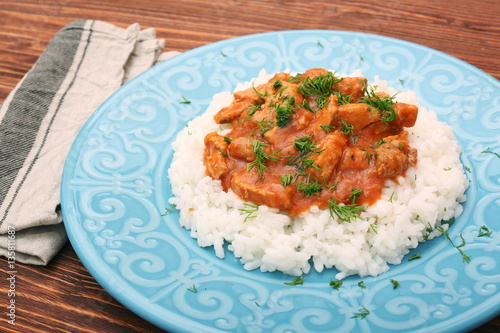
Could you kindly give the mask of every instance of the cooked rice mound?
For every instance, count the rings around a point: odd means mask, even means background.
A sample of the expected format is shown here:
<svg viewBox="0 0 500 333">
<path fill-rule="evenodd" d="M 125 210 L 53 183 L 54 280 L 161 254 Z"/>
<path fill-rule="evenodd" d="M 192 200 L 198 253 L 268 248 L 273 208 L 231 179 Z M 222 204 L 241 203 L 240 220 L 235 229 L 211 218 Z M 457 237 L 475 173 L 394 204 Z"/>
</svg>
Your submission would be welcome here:
<svg viewBox="0 0 500 333">
<path fill-rule="evenodd" d="M 279 271 L 296 276 L 309 273 L 312 265 L 317 272 L 333 267 L 338 270 L 337 279 L 356 274 L 360 276 L 376 276 L 388 270 L 390 264 L 400 264 L 404 256 L 419 243 L 439 235 L 438 231 L 428 232 L 441 225 L 441 221 L 456 218 L 462 213 L 462 208 L 468 183 L 460 159 L 460 148 L 450 126 L 438 120 L 436 114 L 420 105 L 414 91 L 399 92 L 387 86 L 386 82 L 375 78 L 373 89 L 392 95 L 396 94 L 396 101 L 417 105 L 419 109 L 418 118 L 414 127 L 408 129 L 410 145 L 418 150 L 418 164 L 408 169 L 405 177 L 399 177 L 396 182 L 386 180 L 381 199 L 361 212 L 360 218 L 349 223 L 332 218 L 328 209 L 321 210 L 313 206 L 310 210 L 290 219 L 289 214 L 262 205 L 255 211 L 231 191 L 223 191 L 220 181 L 207 176 L 203 162 L 204 138 L 209 132 L 218 131 L 222 136 L 230 130 L 230 125 L 219 125 L 212 118 L 222 108 L 229 105 L 233 99 L 232 91 L 216 94 L 206 112 L 191 121 L 178 135 L 173 145 L 174 156 L 168 173 L 174 196 L 168 201 L 180 211 L 180 225 L 190 231 L 190 235 L 198 240 L 199 247 L 213 246 L 217 257 L 223 258 L 225 254 L 224 243 L 229 242 L 228 247 L 248 271 L 259 268 L 263 272 Z M 235 91 L 241 90 L 267 82 L 273 76 L 262 71 L 258 78 L 238 86 Z M 362 76 L 355 72 L 352 76 Z"/>
</svg>

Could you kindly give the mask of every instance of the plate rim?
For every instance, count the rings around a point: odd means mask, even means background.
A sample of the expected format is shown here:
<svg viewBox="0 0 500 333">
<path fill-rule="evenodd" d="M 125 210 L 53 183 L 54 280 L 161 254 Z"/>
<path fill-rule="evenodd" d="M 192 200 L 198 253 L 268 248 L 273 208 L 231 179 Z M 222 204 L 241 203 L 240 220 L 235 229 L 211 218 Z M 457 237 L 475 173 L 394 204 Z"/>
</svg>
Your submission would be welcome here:
<svg viewBox="0 0 500 333">
<path fill-rule="evenodd" d="M 386 40 L 423 49 L 437 54 L 464 67 L 479 72 L 495 84 L 499 84 L 500 82 L 490 74 L 463 60 L 433 48 L 402 39 L 359 31 L 316 29 L 307 29 L 303 30 L 280 30 L 263 32 L 230 38 L 203 45 L 184 52 L 160 63 L 147 70 L 125 84 L 103 102 L 84 123 L 74 140 L 65 160 L 60 189 L 61 199 L 61 208 L 65 227 L 71 244 L 82 263 L 97 282 L 114 298 L 127 308 L 149 322 L 161 328 L 171 329 L 188 332 L 185 323 L 177 324 L 170 320 L 166 322 L 156 315 L 144 311 L 140 306 L 135 308 L 129 304 L 131 297 L 125 295 L 113 285 L 117 279 L 107 281 L 101 272 L 110 271 L 108 265 L 104 264 L 93 247 L 90 255 L 83 246 L 91 243 L 85 234 L 78 235 L 75 231 L 80 227 L 78 223 L 72 224 L 71 218 L 67 220 L 69 207 L 63 202 L 67 192 L 71 192 L 66 184 L 68 180 L 68 173 L 74 170 L 76 164 L 71 164 L 73 159 L 77 158 L 87 135 L 88 131 L 100 118 L 105 112 L 108 105 L 114 102 L 126 88 L 153 76 L 165 67 L 170 67 L 171 63 L 198 53 L 202 53 L 207 49 L 211 49 L 238 41 L 272 35 L 281 34 L 312 34 L 317 33 L 354 35 Z M 467 330 L 477 326 L 500 314 L 500 307 L 496 310 L 482 316 L 481 320 L 466 324 Z M 174 317 L 181 317 L 184 321 L 185 318 L 174 313 L 170 310 L 163 308 L 163 310 L 168 312 Z M 147 303 L 154 307 L 159 305 L 152 303 Z M 92 264 L 91 259 L 97 259 Z M 199 327 L 206 329 L 205 325 Z M 192 319 L 186 318 L 191 323 Z M 89 255 L 95 258 L 88 258 Z M 211 330 L 220 331 L 215 329 Z"/>
</svg>

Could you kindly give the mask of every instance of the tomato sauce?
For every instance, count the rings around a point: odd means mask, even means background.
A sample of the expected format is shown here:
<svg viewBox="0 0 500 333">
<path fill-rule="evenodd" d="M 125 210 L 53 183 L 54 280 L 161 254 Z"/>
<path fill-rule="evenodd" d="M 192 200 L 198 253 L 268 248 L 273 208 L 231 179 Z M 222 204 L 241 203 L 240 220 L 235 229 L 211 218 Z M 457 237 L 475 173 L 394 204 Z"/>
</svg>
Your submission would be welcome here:
<svg viewBox="0 0 500 333">
<path fill-rule="evenodd" d="M 313 205 L 325 210 L 331 203 L 361 206 L 375 203 L 380 197 L 385 181 L 396 181 L 397 177 L 404 176 L 407 168 L 417 164 L 417 151 L 409 145 L 406 128 L 414 125 L 419 109 L 413 105 L 395 102 L 393 97 L 369 91 L 366 79 L 361 77 L 340 77 L 321 68 L 315 68 L 295 76 L 285 73 L 279 73 L 266 83 L 234 94 L 234 100 L 231 105 L 220 110 L 214 118 L 217 123 L 232 123 L 232 130 L 223 136 L 214 132 L 205 136 L 204 162 L 208 176 L 220 180 L 225 191 L 232 189 L 242 200 L 287 211 L 292 217 L 306 211 Z"/>
</svg>

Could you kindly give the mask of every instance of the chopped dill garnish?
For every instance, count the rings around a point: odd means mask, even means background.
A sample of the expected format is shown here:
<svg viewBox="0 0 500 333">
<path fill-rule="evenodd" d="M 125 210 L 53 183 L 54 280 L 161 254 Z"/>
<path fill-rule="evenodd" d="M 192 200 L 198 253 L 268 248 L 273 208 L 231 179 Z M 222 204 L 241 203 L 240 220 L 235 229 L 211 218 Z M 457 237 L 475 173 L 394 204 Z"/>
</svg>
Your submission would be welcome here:
<svg viewBox="0 0 500 333">
<path fill-rule="evenodd" d="M 312 152 L 317 148 L 316 144 L 312 139 L 313 134 L 311 132 L 311 134 L 304 136 L 295 138 L 294 147 L 299 153 L 304 154 L 304 155 Z"/>
<path fill-rule="evenodd" d="M 462 256 L 463 261 L 467 263 L 470 263 L 471 260 L 469 256 L 465 254 L 465 253 L 461 248 L 465 246 L 466 244 L 462 234 L 459 235 L 462 241 L 463 242 L 459 245 L 455 245 L 452 240 L 448 233 L 442 226 L 438 226 L 436 229 L 444 235 L 446 235 L 445 236 L 451 244 L 451 245 L 457 249 Z"/>
<path fill-rule="evenodd" d="M 249 110 L 249 112 L 247 116 L 246 115 L 245 120 L 249 120 L 257 111 L 261 109 L 262 105 L 263 104 L 255 103 L 248 107 L 247 110 Z"/>
<path fill-rule="evenodd" d="M 264 99 L 269 96 L 269 92 L 267 90 L 263 93 L 261 93 L 258 91 L 257 90 L 253 84 L 252 87 L 253 90 L 259 98 L 260 99 Z"/>
<path fill-rule="evenodd" d="M 338 280 L 334 281 L 330 281 L 329 284 L 333 289 L 338 290 L 342 286 L 343 282 L 344 281 Z"/>
<path fill-rule="evenodd" d="M 294 76 L 290 76 L 287 80 L 287 82 L 293 82 L 297 83 L 301 81 L 302 81 L 302 74 L 299 73 Z"/>
<path fill-rule="evenodd" d="M 276 106 L 276 125 L 281 128 L 282 128 L 291 123 L 294 111 L 292 108 L 289 104 L 285 104 L 285 105 L 281 104 Z"/>
<path fill-rule="evenodd" d="M 382 144 L 386 143 L 383 138 L 379 138 L 381 139 L 375 141 L 370 147 L 371 148 L 375 149 L 379 148 Z"/>
<path fill-rule="evenodd" d="M 400 284 L 397 280 L 391 279 L 390 280 L 391 284 L 392 282 L 393 288 L 394 289 L 395 289 L 399 287 L 400 285 Z"/>
<path fill-rule="evenodd" d="M 306 182 L 304 181 L 297 184 L 297 190 L 301 192 L 303 197 L 308 197 L 315 196 L 319 197 L 318 193 L 322 191 L 322 188 L 320 184 L 315 180 L 311 182 Z"/>
<path fill-rule="evenodd" d="M 370 311 L 363 306 L 358 310 L 359 312 L 354 314 L 351 318 L 358 318 L 363 319 L 368 315 L 370 314 Z"/>
<path fill-rule="evenodd" d="M 452 167 L 446 167 L 448 168 L 443 168 L 444 171 L 448 171 L 452 170 Z"/>
<path fill-rule="evenodd" d="M 251 204 L 245 203 L 243 204 L 249 208 L 240 208 L 239 210 L 241 215 L 246 215 L 244 222 L 248 222 L 246 221 L 250 219 L 256 218 L 256 215 L 252 215 L 259 210 L 259 206 Z"/>
<path fill-rule="evenodd" d="M 283 187 L 287 187 L 288 186 L 294 182 L 296 178 L 296 175 L 289 174 L 285 174 L 280 176 L 280 179 L 282 182 Z"/>
<path fill-rule="evenodd" d="M 364 285 L 364 281 L 360 281 L 359 283 L 358 281 L 358 285 L 361 289 L 365 289 L 368 288 Z"/>
<path fill-rule="evenodd" d="M 219 147 L 217 147 L 217 149 L 223 157 L 228 157 L 227 153 L 226 153 Z"/>
<path fill-rule="evenodd" d="M 338 100 L 338 105 L 343 105 L 351 103 L 351 100 L 352 94 L 350 95 L 346 95 L 341 93 L 337 91 L 332 92 L 337 96 Z"/>
<path fill-rule="evenodd" d="M 222 51 L 220 51 L 220 53 L 224 58 L 228 56 Z"/>
<path fill-rule="evenodd" d="M 266 118 L 263 119 L 259 121 L 256 121 L 257 124 L 262 133 L 261 134 L 262 138 L 263 137 L 265 133 L 275 126 L 275 122 L 271 120 L 267 120 Z"/>
<path fill-rule="evenodd" d="M 490 150 L 489 146 L 487 149 L 481 152 L 482 153 L 487 153 L 495 155 L 499 158 L 500 158 L 500 154 L 491 150 Z"/>
<path fill-rule="evenodd" d="M 176 206 L 173 204 L 171 204 L 171 206 L 169 208 L 165 207 L 166 211 L 162 214 L 161 215 L 161 216 L 165 216 L 172 212 L 173 210 Z"/>
<path fill-rule="evenodd" d="M 403 88 L 405 85 L 405 80 L 403 79 L 399 79 L 399 82 Z"/>
<path fill-rule="evenodd" d="M 397 115 L 397 114 L 393 106 L 394 104 L 394 100 L 395 96 L 378 96 L 373 90 L 369 92 L 359 101 L 377 109 L 381 115 L 380 120 L 386 123 L 394 121 Z"/>
<path fill-rule="evenodd" d="M 335 126 L 327 125 L 320 125 L 320 126 L 326 133 L 330 133 L 333 131 L 331 130 L 335 128 Z"/>
<path fill-rule="evenodd" d="M 391 202 L 393 202 L 393 198 L 395 193 L 394 190 L 391 194 L 391 195 L 388 201 Z"/>
<path fill-rule="evenodd" d="M 375 153 L 363 148 L 358 148 L 365 153 L 365 158 L 366 160 L 368 165 L 370 165 L 372 158 L 377 156 L 377 153 Z"/>
<path fill-rule="evenodd" d="M 342 128 L 339 130 L 347 135 L 351 135 L 353 130 L 354 130 L 354 126 L 346 123 L 343 119 L 341 119 L 341 124 Z"/>
<path fill-rule="evenodd" d="M 483 225 L 481 227 L 480 225 L 478 236 L 476 237 L 492 236 L 490 235 L 494 232 L 490 230 L 489 229 L 489 228 Z"/>
<path fill-rule="evenodd" d="M 299 84 L 297 88 L 299 93 L 304 96 L 313 97 L 317 98 L 318 109 L 322 109 L 326 104 L 330 95 L 334 93 L 333 85 L 341 81 L 343 78 L 338 78 L 334 76 L 332 72 L 328 72 L 327 74 L 323 75 L 319 75 L 313 78 L 307 77 Z"/>
<path fill-rule="evenodd" d="M 230 137 L 224 136 L 223 139 L 226 143 L 230 144 L 232 141 L 232 139 L 228 138 Z"/>
<path fill-rule="evenodd" d="M 187 288 L 187 290 L 193 293 L 197 293 L 198 291 L 195 284 L 193 284 L 192 288 Z"/>
<path fill-rule="evenodd" d="M 471 171 L 470 167 L 466 166 L 464 166 L 465 170 L 470 173 L 471 173 Z"/>
<path fill-rule="evenodd" d="M 346 222 L 350 222 L 356 219 L 363 219 L 356 213 L 363 210 L 365 206 L 359 206 L 355 204 L 341 205 L 337 204 L 337 203 L 332 197 L 328 202 L 328 206 L 331 218 L 335 218 L 335 216 L 340 220 Z"/>
<path fill-rule="evenodd" d="M 178 103 L 180 104 L 189 104 L 192 102 L 183 96 L 182 99 L 183 100 Z"/>
<path fill-rule="evenodd" d="M 319 154 L 322 152 L 317 150 L 317 145 L 312 139 L 312 134 L 304 136 L 295 138 L 294 149 L 297 150 L 299 154 L 290 156 L 286 164 L 289 165 L 295 165 L 296 169 L 300 172 L 304 172 L 307 168 L 311 167 L 320 168 L 314 164 L 314 160 L 307 158 L 313 154 Z"/>
<path fill-rule="evenodd" d="M 277 89 L 281 88 L 282 86 L 283 85 L 281 80 L 277 80 L 272 84 L 272 88 Z"/>
<path fill-rule="evenodd" d="M 256 168 L 257 172 L 262 175 L 264 170 L 268 168 L 264 164 L 270 160 L 276 162 L 281 158 L 273 156 L 280 152 L 277 151 L 270 155 L 266 154 L 264 148 L 269 144 L 259 141 L 252 141 L 253 152 L 255 156 L 255 160 L 251 162 L 247 165 L 247 172 L 250 172 L 254 168 Z"/>
<path fill-rule="evenodd" d="M 318 46 L 322 48 L 324 48 L 323 44 L 319 41 L 317 42 L 317 46 Z"/>
<path fill-rule="evenodd" d="M 414 255 L 409 258 L 408 257 L 408 261 L 410 261 L 421 258 L 421 253 Z"/>
<path fill-rule="evenodd" d="M 453 225 L 456 220 L 455 218 L 451 218 L 450 220 L 442 220 L 442 223 L 448 224 L 450 228 Z"/>
<path fill-rule="evenodd" d="M 370 224 L 371 229 L 373 230 L 375 234 L 378 234 L 377 227 L 375 224 Z"/>
<path fill-rule="evenodd" d="M 317 113 L 315 112 L 317 111 L 312 108 L 307 100 L 308 99 L 304 99 L 302 103 L 303 104 L 299 104 L 299 107 L 301 107 L 310 112 L 315 113 Z"/>
<path fill-rule="evenodd" d="M 303 283 L 303 279 L 302 275 L 296 278 L 291 282 L 284 282 L 285 285 L 295 286 L 298 285 L 302 285 Z"/>
<path fill-rule="evenodd" d="M 348 198 L 349 199 L 351 199 L 351 203 L 354 204 L 360 195 L 363 194 L 364 191 L 360 189 L 351 188 L 351 193 Z"/>
</svg>

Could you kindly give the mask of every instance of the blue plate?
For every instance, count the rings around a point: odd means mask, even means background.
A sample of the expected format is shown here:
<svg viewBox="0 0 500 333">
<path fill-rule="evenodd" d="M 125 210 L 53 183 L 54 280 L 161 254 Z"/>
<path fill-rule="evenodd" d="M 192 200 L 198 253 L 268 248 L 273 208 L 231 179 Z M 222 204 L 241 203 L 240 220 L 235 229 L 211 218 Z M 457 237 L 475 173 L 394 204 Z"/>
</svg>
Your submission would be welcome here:
<svg viewBox="0 0 500 333">
<path fill-rule="evenodd" d="M 72 244 L 83 263 L 99 283 L 116 299 L 143 318 L 168 331 L 179 332 L 455 332 L 468 331 L 500 313 L 500 156 L 493 154 L 500 151 L 500 82 L 474 67 L 438 51 L 404 41 L 363 33 L 313 30 L 276 32 L 253 35 L 218 42 L 186 52 L 154 67 L 124 86 L 103 104 L 82 128 L 69 153 L 62 180 L 62 206 L 64 221 Z M 443 236 L 423 244 L 410 254 L 422 253 L 420 260 L 405 261 L 377 277 L 348 277 L 337 291 L 328 285 L 337 271 L 333 269 L 305 276 L 303 285 L 292 286 L 284 284 L 294 279 L 283 274 L 248 271 L 230 254 L 223 260 L 216 258 L 212 248 L 201 248 L 178 223 L 178 214 L 175 210 L 166 214 L 171 191 L 167 173 L 172 155 L 171 142 L 189 120 L 203 112 L 216 92 L 233 90 L 237 83 L 256 77 L 262 68 L 271 73 L 288 69 L 299 72 L 314 67 L 324 67 L 342 73 L 349 73 L 359 68 L 371 82 L 376 74 L 398 90 L 414 89 L 424 105 L 452 126 L 463 149 L 462 159 L 471 183 L 463 213 L 450 230 L 450 238 L 457 247 L 462 243 L 461 235 L 467 243 L 460 248 L 473 260 L 465 264 L 459 251 Z M 478 238 L 482 225 L 494 233 Z M 394 290 L 390 279 L 397 280 L 401 285 Z M 185 98 L 192 103 L 181 103 Z"/>
</svg>

